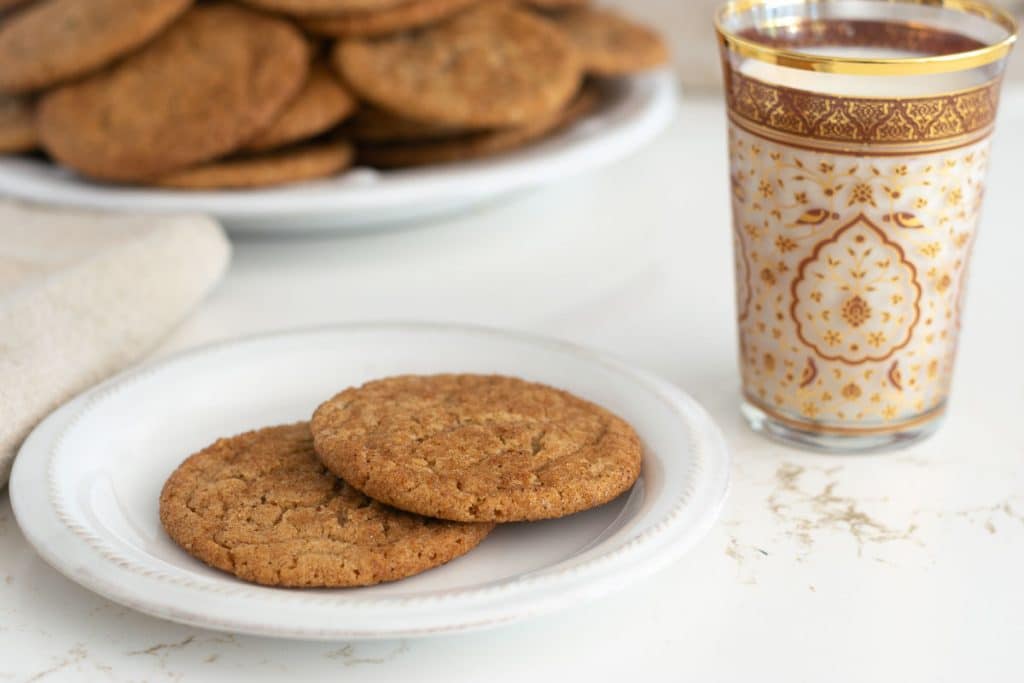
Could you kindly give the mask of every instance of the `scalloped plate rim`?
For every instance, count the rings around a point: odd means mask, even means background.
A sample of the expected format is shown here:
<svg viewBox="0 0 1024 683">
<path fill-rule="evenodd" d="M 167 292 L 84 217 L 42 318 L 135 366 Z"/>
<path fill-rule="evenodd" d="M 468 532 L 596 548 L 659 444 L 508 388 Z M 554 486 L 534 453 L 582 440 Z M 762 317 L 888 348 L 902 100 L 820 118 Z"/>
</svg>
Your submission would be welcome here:
<svg viewBox="0 0 1024 683">
<path fill-rule="evenodd" d="M 707 532 L 718 516 L 728 488 L 729 458 L 721 433 L 701 407 L 675 386 L 609 357 L 572 344 L 524 334 L 470 326 L 421 323 L 359 323 L 266 334 L 214 344 L 186 351 L 115 377 L 69 402 L 41 423 L 23 445 L 12 474 L 11 498 L 17 520 L 29 541 L 47 562 L 76 582 L 119 603 L 159 617 L 208 628 L 276 637 L 331 640 L 408 637 L 474 630 L 500 625 L 597 597 L 647 575 L 681 555 Z M 442 598 L 412 598 L 412 605 L 455 604 L 455 608 L 438 618 L 428 617 L 426 626 L 343 628 L 274 623 L 265 619 L 233 619 L 214 616 L 202 609 L 139 597 L 144 588 L 127 589 L 117 580 L 125 569 L 94 554 L 94 550 L 62 526 L 46 495 L 39 496 L 40 468 L 48 469 L 55 441 L 97 396 L 151 373 L 198 356 L 242 344 L 265 343 L 307 334 L 340 334 L 363 330 L 379 330 L 480 335 L 508 339 L 516 343 L 537 344 L 593 362 L 605 363 L 660 392 L 666 392 L 691 412 L 695 427 L 707 444 L 706 479 L 696 497 L 697 510 L 687 510 L 689 521 L 682 529 L 667 527 L 639 547 L 627 548 L 607 563 L 574 574 L 568 569 L 555 573 L 556 580 L 537 584 L 514 577 L 501 581 L 519 585 L 516 591 L 488 595 L 487 590 L 460 600 Z M 370 623 L 397 619 L 410 600 L 399 597 L 378 598 L 379 603 L 395 602 L 389 607 L 340 599 L 334 609 Z M 88 553 L 82 561 L 70 561 L 67 554 Z M 310 593 L 271 589 L 284 596 Z M 148 588 L 164 584 L 146 580 Z M 583 563 L 584 567 L 605 557 Z M 79 543 L 71 551 L 68 543 Z M 46 487 L 45 470 L 41 482 Z"/>
</svg>

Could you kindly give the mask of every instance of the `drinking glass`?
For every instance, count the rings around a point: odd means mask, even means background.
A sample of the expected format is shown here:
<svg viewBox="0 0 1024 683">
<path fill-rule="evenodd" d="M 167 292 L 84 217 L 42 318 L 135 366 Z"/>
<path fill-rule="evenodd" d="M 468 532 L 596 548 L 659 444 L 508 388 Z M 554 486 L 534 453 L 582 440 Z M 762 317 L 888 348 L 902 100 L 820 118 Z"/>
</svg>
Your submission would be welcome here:
<svg viewBox="0 0 1024 683">
<path fill-rule="evenodd" d="M 935 432 L 946 409 L 961 323 L 964 290 L 980 212 L 1004 65 L 1018 31 L 1012 15 L 985 3 L 968 0 L 738 0 L 722 6 L 716 17 L 727 99 L 737 305 L 744 415 L 753 428 L 787 442 L 830 451 L 869 451 L 913 442 Z"/>
</svg>

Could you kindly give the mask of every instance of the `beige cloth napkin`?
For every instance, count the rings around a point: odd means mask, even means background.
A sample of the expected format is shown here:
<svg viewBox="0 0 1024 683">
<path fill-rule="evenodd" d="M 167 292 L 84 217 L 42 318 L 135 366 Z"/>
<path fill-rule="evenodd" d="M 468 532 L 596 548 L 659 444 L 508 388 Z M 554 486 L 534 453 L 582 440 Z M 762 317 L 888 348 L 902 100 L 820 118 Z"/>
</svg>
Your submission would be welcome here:
<svg viewBox="0 0 1024 683">
<path fill-rule="evenodd" d="M 0 200 L 0 489 L 7 483 L 17 448 L 34 426 L 51 411 L 80 392 L 142 358 L 195 307 L 223 275 L 230 258 L 230 246 L 219 225 L 207 217 L 106 214 L 47 209 Z"/>
</svg>

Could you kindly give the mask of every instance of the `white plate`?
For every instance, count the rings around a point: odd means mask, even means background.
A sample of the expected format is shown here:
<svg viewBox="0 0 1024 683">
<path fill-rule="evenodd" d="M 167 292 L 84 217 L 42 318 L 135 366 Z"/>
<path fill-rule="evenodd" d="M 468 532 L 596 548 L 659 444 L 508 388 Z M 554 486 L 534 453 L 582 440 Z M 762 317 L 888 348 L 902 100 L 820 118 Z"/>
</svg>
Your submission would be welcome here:
<svg viewBox="0 0 1024 683">
<path fill-rule="evenodd" d="M 138 188 L 92 183 L 50 162 L 22 157 L 0 157 L 0 194 L 35 201 L 88 208 L 156 212 L 197 212 L 215 215 L 233 232 L 299 232 L 317 230 L 364 229 L 453 212 L 515 192 L 534 187 L 613 162 L 649 142 L 672 119 L 678 96 L 672 72 L 659 72 L 615 81 L 603 105 L 597 112 L 555 136 L 534 145 L 488 159 L 405 171 L 381 172 L 361 167 L 331 179 L 282 187 L 241 191 L 189 192 Z"/>
<path fill-rule="evenodd" d="M 713 524 L 725 496 L 729 460 L 721 434 L 702 408 L 675 386 L 619 362 L 569 344 L 485 329 L 423 324 L 363 324 L 278 334 L 202 348 L 123 375 L 73 400 L 42 423 L 27 440 L 17 458 L 10 486 L 13 509 L 26 537 L 48 563 L 78 583 L 117 602 L 156 616 L 208 628 L 269 636 L 314 639 L 405 637 L 485 628 L 557 609 L 620 588 L 668 563 L 692 546 Z M 402 581 L 368 588 L 300 590 L 254 586 L 210 568 L 181 551 L 164 533 L 158 519 L 158 494 L 165 479 L 184 457 L 220 437 L 257 427 L 307 418 L 319 402 L 346 386 L 385 375 L 446 371 L 509 373 L 564 388 L 608 407 L 634 424 L 645 446 L 642 476 L 631 492 L 603 507 L 557 521 L 500 526 L 476 550 L 444 566 Z"/>
</svg>

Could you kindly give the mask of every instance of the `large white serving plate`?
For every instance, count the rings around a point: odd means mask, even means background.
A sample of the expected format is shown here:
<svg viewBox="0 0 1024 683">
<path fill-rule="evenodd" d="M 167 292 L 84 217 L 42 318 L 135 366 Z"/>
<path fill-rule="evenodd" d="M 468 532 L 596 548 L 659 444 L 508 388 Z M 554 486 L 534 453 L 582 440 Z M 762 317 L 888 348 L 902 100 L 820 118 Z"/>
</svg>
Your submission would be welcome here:
<svg viewBox="0 0 1024 683">
<path fill-rule="evenodd" d="M 290 233 L 323 230 L 365 229 L 396 224 L 453 212 L 611 163 L 645 145 L 667 125 L 675 110 L 678 95 L 673 75 L 668 71 L 621 79 L 611 84 L 601 107 L 591 115 L 563 131 L 539 143 L 487 159 L 402 171 L 381 172 L 359 167 L 334 178 L 274 188 L 230 191 L 176 191 L 94 183 L 45 160 L 23 157 L 0 157 L 0 195 L 55 204 L 87 208 L 149 212 L 198 212 L 214 215 L 235 233 Z"/>
<path fill-rule="evenodd" d="M 345 639 L 417 636 L 485 628 L 562 608 L 625 586 L 680 556 L 708 530 L 717 516 L 728 486 L 728 456 L 719 431 L 701 407 L 675 386 L 614 360 L 569 344 L 500 331 L 444 325 L 396 324 L 352 325 L 276 334 L 201 348 L 120 376 L 73 400 L 44 421 L 21 447 L 10 483 L 13 510 L 26 537 L 47 562 L 76 582 L 119 603 L 164 618 L 213 629 L 290 638 Z M 645 457 L 640 480 L 629 493 L 603 507 L 560 520 L 500 526 L 476 550 L 444 566 L 402 581 L 367 588 L 300 590 L 262 587 L 245 583 L 189 557 L 164 534 L 158 518 L 158 494 L 165 479 L 186 456 L 220 437 L 262 426 L 307 419 L 317 404 L 347 386 L 386 375 L 448 371 L 509 374 L 561 387 L 604 405 L 633 423 L 642 439 Z"/>
</svg>

